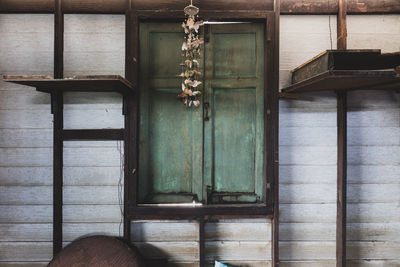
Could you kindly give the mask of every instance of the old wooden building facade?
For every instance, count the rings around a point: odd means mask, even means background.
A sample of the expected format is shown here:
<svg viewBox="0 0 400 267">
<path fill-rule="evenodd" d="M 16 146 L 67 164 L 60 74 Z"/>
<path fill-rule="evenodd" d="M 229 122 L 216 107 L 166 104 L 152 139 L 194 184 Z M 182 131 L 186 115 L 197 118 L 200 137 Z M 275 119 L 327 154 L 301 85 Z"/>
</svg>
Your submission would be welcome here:
<svg viewBox="0 0 400 267">
<path fill-rule="evenodd" d="M 400 106 L 399 85 L 377 90 L 371 86 L 362 90 L 311 92 L 301 94 L 292 88 L 292 70 L 325 50 L 368 49 L 369 53 L 390 53 L 394 58 L 400 49 L 400 3 L 396 1 L 355 1 L 351 0 L 309 1 L 282 0 L 248 1 L 192 1 L 200 10 L 199 17 L 207 22 L 200 32 L 204 40 L 199 61 L 202 67 L 202 95 L 199 108 L 188 108 L 175 99 L 180 89 L 181 57 L 183 9 L 190 1 L 146 1 L 142 0 L 84 1 L 62 0 L 0 0 L 0 73 L 6 76 L 0 82 L 0 266 L 45 266 L 62 247 L 82 236 L 96 234 L 122 236 L 138 248 L 144 256 L 170 266 L 212 266 L 215 259 L 238 266 L 382 266 L 400 266 Z"/>
</svg>

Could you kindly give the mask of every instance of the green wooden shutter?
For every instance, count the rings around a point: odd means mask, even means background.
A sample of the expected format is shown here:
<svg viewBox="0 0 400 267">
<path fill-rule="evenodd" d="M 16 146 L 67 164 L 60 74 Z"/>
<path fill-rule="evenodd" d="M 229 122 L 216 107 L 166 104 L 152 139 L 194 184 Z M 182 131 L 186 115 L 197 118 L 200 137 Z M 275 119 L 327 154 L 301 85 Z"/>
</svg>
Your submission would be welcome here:
<svg viewBox="0 0 400 267">
<path fill-rule="evenodd" d="M 204 46 L 205 63 L 201 60 L 205 75 L 202 104 L 199 108 L 187 108 L 176 99 L 179 92 L 181 79 L 177 77 L 181 70 L 179 66 L 182 60 L 180 49 L 184 36 L 179 23 L 141 23 L 140 28 L 140 145 L 139 201 L 143 203 L 190 202 L 194 199 L 202 200 L 205 195 L 208 204 L 233 203 L 254 203 L 263 200 L 263 172 L 264 82 L 263 78 L 264 68 L 264 28 L 262 24 L 245 24 L 211 25 L 207 42 Z M 209 104 L 210 121 L 203 121 L 203 103 Z"/>
<path fill-rule="evenodd" d="M 205 102 L 208 102 L 211 108 L 211 119 L 204 124 L 205 134 L 204 155 L 205 179 L 208 189 L 208 199 L 209 203 L 257 202 L 262 201 L 263 193 L 263 154 L 264 102 L 264 82 L 263 78 L 264 68 L 264 29 L 262 24 L 242 24 L 210 25 L 208 41 L 205 45 Z"/>
<path fill-rule="evenodd" d="M 202 199 L 202 152 L 203 148 L 202 107 L 195 109 L 189 109 L 176 99 L 181 90 L 181 78 L 176 77 L 181 73 L 180 64 L 182 60 L 180 48 L 184 39 L 184 33 L 179 23 L 141 23 L 140 28 L 140 120 L 139 201 L 147 203 L 162 202 L 191 202 L 195 198 Z"/>
</svg>

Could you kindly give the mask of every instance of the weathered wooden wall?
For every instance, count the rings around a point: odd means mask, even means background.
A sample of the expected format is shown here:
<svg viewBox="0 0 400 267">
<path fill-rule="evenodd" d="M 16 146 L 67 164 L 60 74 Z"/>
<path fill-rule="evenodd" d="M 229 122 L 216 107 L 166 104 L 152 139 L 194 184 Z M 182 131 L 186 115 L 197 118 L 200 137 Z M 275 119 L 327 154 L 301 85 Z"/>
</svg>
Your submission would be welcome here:
<svg viewBox="0 0 400 267">
<path fill-rule="evenodd" d="M 304 94 L 301 100 L 284 100 L 280 102 L 280 234 L 281 260 L 287 262 L 282 266 L 301 267 L 306 266 L 331 267 L 335 266 L 336 180 L 336 96 L 332 93 Z M 399 266 L 400 262 L 400 228 L 400 180 L 400 96 L 394 92 L 349 92 L 348 135 L 348 252 L 349 266 Z M 289 85 L 290 70 L 325 49 L 330 49 L 329 16 L 281 16 L 281 86 Z M 386 52 L 400 51 L 400 16 L 348 16 L 348 48 L 379 48 Z M 336 44 L 336 16 L 331 16 L 331 24 L 333 49 Z"/>
<path fill-rule="evenodd" d="M 52 255 L 52 116 L 50 112 L 50 95 L 37 92 L 32 88 L 0 82 L 0 267 L 7 262 L 27 262 L 30 267 L 31 261 L 47 263 Z M 104 233 L 119 235 L 120 211 L 118 203 L 118 180 L 120 176 L 120 155 L 117 142 L 66 142 L 64 149 L 65 166 L 64 171 L 64 240 L 68 242 L 88 233 Z M 65 15 L 65 77 L 80 74 L 124 74 L 125 17 L 121 15 L 93 16 Z M 0 19 L 0 74 L 32 74 L 53 75 L 53 15 L 9 15 L 1 14 Z M 116 94 L 101 93 L 97 94 L 76 93 L 65 96 L 65 128 L 123 128 L 123 123 L 121 97 Z"/>
<path fill-rule="evenodd" d="M 303 100 L 281 100 L 280 145 L 281 214 L 280 235 L 281 257 L 284 267 L 330 267 L 335 265 L 336 175 L 336 99 L 332 93 L 306 95 Z M 52 120 L 49 97 L 30 88 L 0 82 L 0 266 L 43 266 L 51 258 L 52 218 Z M 371 92 L 349 94 L 349 213 L 348 229 L 350 266 L 398 266 L 400 262 L 400 203 L 400 97 L 393 92 Z M 65 214 L 64 237 L 67 242 L 85 234 L 102 232 L 118 235 L 120 215 L 118 204 L 119 153 L 116 142 L 71 142 L 65 144 Z M 119 15 L 65 15 L 65 76 L 80 74 L 124 74 L 124 17 Z M 0 19 L 0 74 L 36 74 L 53 75 L 53 15 L 29 15 L 1 14 Z M 241 262 L 249 266 L 270 266 L 270 223 L 266 220 L 247 219 L 206 224 L 206 258 L 209 262 L 216 258 L 235 263 Z M 144 251 L 150 252 L 157 257 L 166 255 L 181 266 L 197 266 L 198 227 L 196 222 L 158 222 L 132 222 L 133 241 Z M 289 70 L 330 46 L 328 16 L 281 16 L 281 86 L 289 84 Z M 65 116 L 67 128 L 123 127 L 120 96 L 112 94 L 87 95 L 80 92 L 66 96 Z M 388 52 L 400 49 L 400 15 L 380 16 L 348 16 L 348 48 L 381 48 Z M 336 17 L 331 16 L 332 44 L 335 49 Z"/>
</svg>

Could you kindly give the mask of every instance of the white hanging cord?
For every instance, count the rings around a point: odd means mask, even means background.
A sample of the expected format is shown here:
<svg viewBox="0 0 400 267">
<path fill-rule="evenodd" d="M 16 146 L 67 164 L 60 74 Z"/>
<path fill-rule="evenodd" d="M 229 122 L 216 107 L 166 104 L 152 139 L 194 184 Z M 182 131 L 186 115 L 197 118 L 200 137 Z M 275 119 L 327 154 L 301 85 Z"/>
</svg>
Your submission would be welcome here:
<svg viewBox="0 0 400 267">
<path fill-rule="evenodd" d="M 329 25 L 329 33 L 330 35 L 329 34 L 330 40 L 330 48 L 332 51 L 333 47 L 332 35 L 331 22 L 331 16 L 329 13 L 328 19 L 329 23 L 328 21 Z M 328 1 L 328 10 L 330 6 L 330 4 L 329 0 Z"/>
<path fill-rule="evenodd" d="M 121 140 L 117 140 L 117 149 L 120 155 L 120 170 L 118 184 L 118 199 L 121 216 L 120 218 L 119 229 L 119 236 L 122 236 L 122 229 L 124 214 L 124 207 L 123 198 L 124 188 L 123 184 L 124 172 L 124 158 L 123 145 Z"/>
</svg>

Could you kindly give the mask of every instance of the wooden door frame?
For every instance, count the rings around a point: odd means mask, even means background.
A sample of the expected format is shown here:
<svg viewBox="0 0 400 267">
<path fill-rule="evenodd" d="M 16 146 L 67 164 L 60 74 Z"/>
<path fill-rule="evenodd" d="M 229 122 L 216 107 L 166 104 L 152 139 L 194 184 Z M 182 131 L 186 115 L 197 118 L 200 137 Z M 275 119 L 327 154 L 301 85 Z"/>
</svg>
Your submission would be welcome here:
<svg viewBox="0 0 400 267">
<path fill-rule="evenodd" d="M 136 160 L 130 164 L 134 167 L 127 169 L 129 176 L 125 182 L 127 191 L 125 206 L 125 215 L 127 222 L 131 219 L 183 219 L 213 217 L 242 217 L 246 216 L 257 217 L 274 217 L 274 205 L 276 200 L 278 185 L 277 181 L 278 167 L 278 70 L 277 52 L 279 32 L 276 28 L 276 17 L 274 11 L 267 11 L 262 14 L 258 12 L 251 13 L 254 17 L 242 14 L 238 16 L 234 13 L 221 14 L 220 12 L 210 12 L 202 14 L 202 18 L 209 20 L 229 20 L 259 22 L 265 23 L 264 56 L 264 151 L 264 193 L 265 198 L 263 204 L 227 205 L 217 205 L 197 207 L 159 207 L 139 205 L 137 201 L 138 177 L 138 146 L 128 151 L 133 157 L 128 157 Z M 165 12 L 135 11 L 133 6 L 127 14 L 126 32 L 127 36 L 126 51 L 127 55 L 126 62 L 132 66 L 126 68 L 126 77 L 139 77 L 139 57 L 138 53 L 139 35 L 139 23 L 143 21 L 174 21 L 179 22 L 175 13 Z M 138 136 L 138 118 L 133 119 L 136 126 L 131 133 L 131 138 Z M 136 116 L 140 100 L 135 96 L 137 103 L 135 108 Z M 133 83 L 136 87 L 140 81 L 136 79 Z"/>
<path fill-rule="evenodd" d="M 137 140 L 139 123 L 138 117 L 139 101 L 137 96 L 132 104 L 134 112 L 130 115 L 130 143 L 135 142 L 124 151 L 129 154 L 127 166 L 132 166 L 126 170 L 124 202 L 124 238 L 131 241 L 130 224 L 132 220 L 170 219 L 174 220 L 181 219 L 189 219 L 198 220 L 200 232 L 199 249 L 199 256 L 200 266 L 204 266 L 204 225 L 205 221 L 221 218 L 241 218 L 246 217 L 251 218 L 256 217 L 271 218 L 272 244 L 271 254 L 272 266 L 279 266 L 279 145 L 278 141 L 279 133 L 279 21 L 280 12 L 279 5 L 280 0 L 274 0 L 274 10 L 247 10 L 247 12 L 222 12 L 218 11 L 201 13 L 201 18 L 209 20 L 233 20 L 261 22 L 265 24 L 264 49 L 264 159 L 263 167 L 264 171 L 264 196 L 266 197 L 264 205 L 258 205 L 237 206 L 233 205 L 225 206 L 214 206 L 190 208 L 172 207 L 138 207 L 136 192 L 138 188 L 138 143 L 131 138 Z M 183 18 L 182 13 L 154 10 L 139 11 L 134 8 L 132 0 L 128 0 L 128 6 L 126 14 L 126 77 L 131 80 L 136 88 L 139 83 L 139 22 L 153 20 L 168 21 L 177 21 L 177 18 Z"/>
</svg>

